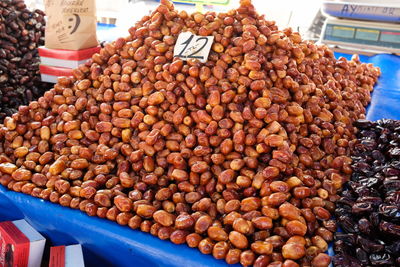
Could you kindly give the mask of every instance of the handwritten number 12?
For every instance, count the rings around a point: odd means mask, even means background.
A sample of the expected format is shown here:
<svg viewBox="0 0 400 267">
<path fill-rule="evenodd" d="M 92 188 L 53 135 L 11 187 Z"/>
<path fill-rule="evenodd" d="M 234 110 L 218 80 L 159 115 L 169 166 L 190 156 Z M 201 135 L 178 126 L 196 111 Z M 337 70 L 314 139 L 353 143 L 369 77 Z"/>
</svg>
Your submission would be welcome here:
<svg viewBox="0 0 400 267">
<path fill-rule="evenodd" d="M 208 42 L 208 38 L 204 37 L 203 37 L 196 39 L 196 43 L 202 40 L 204 40 L 205 41 L 201 47 L 199 49 L 187 56 L 186 57 L 189 58 L 203 58 L 203 56 L 193 56 L 196 54 L 200 51 L 206 46 Z M 195 35 L 191 35 L 185 42 L 181 43 L 181 45 L 185 45 L 181 52 L 177 55 L 180 57 L 185 57 L 184 55 L 183 54 L 192 40 L 194 36 Z"/>
<path fill-rule="evenodd" d="M 184 57 L 183 53 L 186 49 L 190 43 L 194 36 L 195 35 L 191 35 L 185 42 L 181 43 L 181 45 L 185 45 L 181 52 L 177 55 L 180 57 Z"/>
</svg>

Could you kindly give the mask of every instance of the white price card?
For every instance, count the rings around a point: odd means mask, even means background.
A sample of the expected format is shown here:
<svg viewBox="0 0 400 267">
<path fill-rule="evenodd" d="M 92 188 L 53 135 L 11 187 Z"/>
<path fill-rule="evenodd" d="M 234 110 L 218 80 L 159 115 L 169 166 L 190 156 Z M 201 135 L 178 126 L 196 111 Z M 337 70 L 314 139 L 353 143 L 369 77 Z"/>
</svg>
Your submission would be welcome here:
<svg viewBox="0 0 400 267">
<path fill-rule="evenodd" d="M 174 48 L 174 57 L 178 57 L 185 60 L 192 59 L 197 59 L 204 64 L 207 60 L 212 44 L 214 40 L 214 36 L 197 36 L 190 32 L 184 32 L 179 34 L 177 41 Z"/>
</svg>

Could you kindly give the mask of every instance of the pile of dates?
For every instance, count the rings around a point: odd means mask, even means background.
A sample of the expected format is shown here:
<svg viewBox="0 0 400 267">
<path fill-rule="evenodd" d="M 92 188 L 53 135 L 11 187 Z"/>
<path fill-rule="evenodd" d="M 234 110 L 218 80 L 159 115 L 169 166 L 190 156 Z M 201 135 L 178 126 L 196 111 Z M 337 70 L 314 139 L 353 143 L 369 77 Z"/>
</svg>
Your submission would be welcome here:
<svg viewBox="0 0 400 267">
<path fill-rule="evenodd" d="M 73 77 L 61 77 L 56 85 L 37 100 L 23 106 L 0 126 L 0 183 L 10 189 L 57 203 L 146 232 L 177 244 L 185 243 L 230 264 L 240 263 L 245 266 L 302 266 L 327 267 L 331 259 L 326 253 L 337 224 L 331 219 L 342 184 L 350 179 L 351 169 L 350 149 L 356 142 L 354 120 L 365 118 L 365 107 L 371 99 L 371 92 L 380 72 L 378 68 L 361 63 L 356 56 L 352 60 L 336 59 L 330 49 L 302 39 L 300 34 L 289 29 L 279 30 L 275 23 L 258 14 L 249 0 L 241 0 L 239 8 L 223 13 L 190 14 L 175 10 L 171 2 L 162 0 L 160 6 L 129 29 L 129 36 L 108 44 L 88 62 L 73 71 Z M 183 60 L 173 53 L 179 34 L 188 31 L 201 36 L 215 36 L 207 62 L 202 63 L 195 59 Z"/>
<path fill-rule="evenodd" d="M 335 212 L 339 226 L 343 231 L 335 234 L 334 250 L 336 254 L 334 261 L 334 266 L 400 266 L 400 121 L 384 119 L 376 122 L 361 120 L 356 121 L 355 125 L 359 130 L 358 134 L 359 142 L 355 145 L 353 155 L 353 173 L 351 179 L 345 187 L 340 199 L 336 202 L 337 207 Z"/>
<path fill-rule="evenodd" d="M 5 117 L 17 112 L 19 105 L 25 105 L 43 95 L 46 90 L 50 89 L 49 85 L 40 81 L 39 65 L 40 61 L 37 48 L 44 44 L 44 30 L 45 24 L 44 13 L 39 10 L 31 11 L 27 9 L 23 0 L 2 0 L 0 3 L 0 121 L 2 122 Z"/>
</svg>

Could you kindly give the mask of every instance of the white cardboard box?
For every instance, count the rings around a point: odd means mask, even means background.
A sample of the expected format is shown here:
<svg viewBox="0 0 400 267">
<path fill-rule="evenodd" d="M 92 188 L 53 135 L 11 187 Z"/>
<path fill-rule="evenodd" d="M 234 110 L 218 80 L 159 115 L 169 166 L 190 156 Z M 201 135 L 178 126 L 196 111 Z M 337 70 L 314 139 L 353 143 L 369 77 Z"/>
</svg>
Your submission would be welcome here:
<svg viewBox="0 0 400 267">
<path fill-rule="evenodd" d="M 77 244 L 79 245 L 61 246 L 51 247 L 50 250 L 50 260 L 49 267 L 85 267 L 84 262 L 82 250 L 81 245 Z"/>
<path fill-rule="evenodd" d="M 91 59 L 92 55 L 99 52 L 101 48 L 100 46 L 95 47 L 86 49 L 78 50 L 70 50 L 54 49 L 50 49 L 42 46 L 38 48 L 39 54 L 41 61 L 41 65 L 60 67 L 73 69 L 78 67 L 80 64 L 84 64 L 87 60 Z"/>
<path fill-rule="evenodd" d="M 44 82 L 53 83 L 57 83 L 58 77 L 65 76 L 73 76 L 72 72 L 73 70 L 74 69 L 58 67 L 44 65 L 40 65 L 39 67 L 41 75 L 41 80 Z"/>
</svg>

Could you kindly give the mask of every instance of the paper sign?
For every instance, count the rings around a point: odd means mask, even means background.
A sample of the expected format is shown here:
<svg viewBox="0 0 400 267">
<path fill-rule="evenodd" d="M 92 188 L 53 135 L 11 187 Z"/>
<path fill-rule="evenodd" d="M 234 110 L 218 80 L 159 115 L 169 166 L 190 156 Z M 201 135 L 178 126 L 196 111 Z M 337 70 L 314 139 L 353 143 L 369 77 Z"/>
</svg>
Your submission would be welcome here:
<svg viewBox="0 0 400 267">
<path fill-rule="evenodd" d="M 98 41 L 96 35 L 96 0 L 44 0 L 45 10 L 47 16 L 47 20 L 45 32 L 45 47 L 53 49 L 79 50 L 98 46 Z"/>
<path fill-rule="evenodd" d="M 174 57 L 178 57 L 185 60 L 192 59 L 197 59 L 204 64 L 207 60 L 212 44 L 214 40 L 214 36 L 199 36 L 195 35 L 190 32 L 184 32 L 179 35 L 176 43 L 174 49 Z"/>
</svg>

